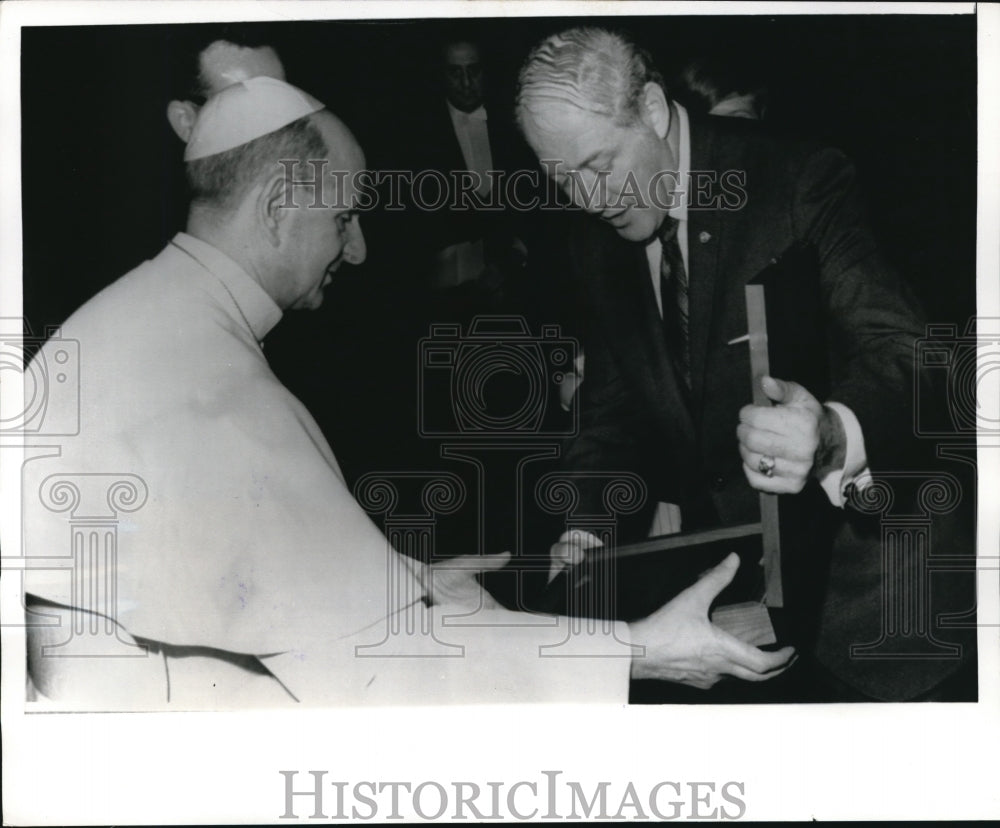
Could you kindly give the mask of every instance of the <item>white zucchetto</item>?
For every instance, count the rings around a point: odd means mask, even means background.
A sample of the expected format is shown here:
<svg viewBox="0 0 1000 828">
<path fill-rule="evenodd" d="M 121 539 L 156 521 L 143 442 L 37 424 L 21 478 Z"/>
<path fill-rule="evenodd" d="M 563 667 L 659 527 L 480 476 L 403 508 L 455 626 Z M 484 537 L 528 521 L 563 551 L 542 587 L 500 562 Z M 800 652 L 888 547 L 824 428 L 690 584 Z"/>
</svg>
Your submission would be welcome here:
<svg viewBox="0 0 1000 828">
<path fill-rule="evenodd" d="M 191 161 L 227 151 L 277 130 L 303 117 L 324 109 L 325 105 L 310 95 L 286 82 L 266 76 L 259 76 L 235 83 L 210 98 L 200 110 L 185 151 L 184 160 Z"/>
</svg>

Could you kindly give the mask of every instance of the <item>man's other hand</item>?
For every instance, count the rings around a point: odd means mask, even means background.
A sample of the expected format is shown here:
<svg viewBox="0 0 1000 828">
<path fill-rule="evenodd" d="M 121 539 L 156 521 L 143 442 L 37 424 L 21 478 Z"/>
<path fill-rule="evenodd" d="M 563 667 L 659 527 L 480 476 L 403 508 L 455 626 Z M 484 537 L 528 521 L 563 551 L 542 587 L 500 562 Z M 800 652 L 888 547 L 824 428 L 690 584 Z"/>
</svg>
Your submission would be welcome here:
<svg viewBox="0 0 1000 828">
<path fill-rule="evenodd" d="M 675 682 L 707 690 L 725 676 L 732 676 L 749 681 L 761 681 L 775 677 L 789 667 L 795 650 L 789 646 L 774 652 L 766 652 L 742 642 L 710 622 L 707 612 L 713 600 L 732 580 L 739 566 L 739 556 L 733 553 L 692 585 L 647 618 L 629 625 L 632 643 L 646 648 L 644 655 L 632 657 L 632 679 L 655 679 Z"/>
<path fill-rule="evenodd" d="M 479 572 L 501 570 L 511 561 L 511 553 L 507 551 L 495 555 L 464 555 L 441 561 L 424 568 L 422 577 L 423 585 L 433 605 L 445 604 L 474 609 L 494 609 L 501 606 L 491 594 L 475 579 Z"/>
<path fill-rule="evenodd" d="M 751 486 L 759 491 L 780 494 L 801 492 L 810 477 L 838 466 L 843 467 L 846 440 L 839 416 L 831 409 L 822 405 L 808 390 L 794 382 L 764 376 L 760 385 L 774 406 L 747 405 L 741 409 L 737 435 L 744 472 Z M 770 462 L 771 474 L 765 473 Z"/>
</svg>

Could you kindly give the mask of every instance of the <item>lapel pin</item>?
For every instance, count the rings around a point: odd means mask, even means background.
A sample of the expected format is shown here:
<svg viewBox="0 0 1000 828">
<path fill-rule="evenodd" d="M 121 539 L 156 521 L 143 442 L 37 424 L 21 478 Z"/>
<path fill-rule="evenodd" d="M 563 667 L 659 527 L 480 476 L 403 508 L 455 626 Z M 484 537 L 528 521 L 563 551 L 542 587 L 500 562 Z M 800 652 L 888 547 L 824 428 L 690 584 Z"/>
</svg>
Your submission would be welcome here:
<svg viewBox="0 0 1000 828">
<path fill-rule="evenodd" d="M 698 238 L 700 243 L 704 244 L 710 241 L 712 237 L 710 233 L 706 231 L 700 231 Z"/>
</svg>

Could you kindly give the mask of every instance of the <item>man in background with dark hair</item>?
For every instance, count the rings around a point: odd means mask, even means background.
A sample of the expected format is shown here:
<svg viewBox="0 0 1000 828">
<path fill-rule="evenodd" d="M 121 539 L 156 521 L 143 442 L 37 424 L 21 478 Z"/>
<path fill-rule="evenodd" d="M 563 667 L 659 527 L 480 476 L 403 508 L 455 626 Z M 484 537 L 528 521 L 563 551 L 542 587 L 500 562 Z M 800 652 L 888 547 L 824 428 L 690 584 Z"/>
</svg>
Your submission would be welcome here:
<svg viewBox="0 0 1000 828">
<path fill-rule="evenodd" d="M 760 69 L 749 60 L 741 60 L 739 55 L 711 53 L 689 61 L 682 69 L 674 92 L 677 99 L 683 101 L 692 111 L 712 115 L 762 120 L 767 110 L 767 86 L 760 74 Z"/>
</svg>

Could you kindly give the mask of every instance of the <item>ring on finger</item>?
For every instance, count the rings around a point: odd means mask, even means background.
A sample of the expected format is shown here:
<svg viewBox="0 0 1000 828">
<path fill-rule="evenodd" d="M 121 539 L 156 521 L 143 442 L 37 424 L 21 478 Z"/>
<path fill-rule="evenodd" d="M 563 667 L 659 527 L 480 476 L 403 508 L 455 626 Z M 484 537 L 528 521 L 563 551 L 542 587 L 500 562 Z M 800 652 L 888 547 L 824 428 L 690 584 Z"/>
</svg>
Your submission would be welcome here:
<svg viewBox="0 0 1000 828">
<path fill-rule="evenodd" d="M 766 455 L 762 455 L 758 463 L 758 471 L 766 477 L 771 478 L 774 473 L 776 462 L 774 457 Z"/>
</svg>

